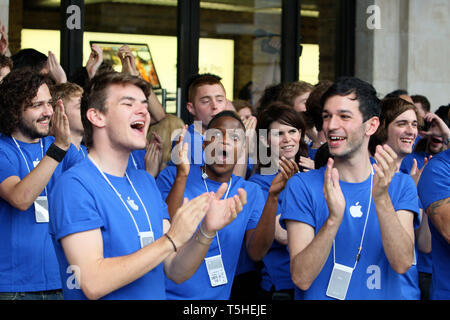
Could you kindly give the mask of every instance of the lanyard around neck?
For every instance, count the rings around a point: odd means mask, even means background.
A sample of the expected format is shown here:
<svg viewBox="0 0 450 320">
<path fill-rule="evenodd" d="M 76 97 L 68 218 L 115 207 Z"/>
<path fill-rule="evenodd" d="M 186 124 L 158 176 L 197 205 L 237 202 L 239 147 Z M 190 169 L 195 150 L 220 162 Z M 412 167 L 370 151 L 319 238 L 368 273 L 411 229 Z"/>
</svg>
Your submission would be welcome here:
<svg viewBox="0 0 450 320">
<path fill-rule="evenodd" d="M 209 190 L 206 181 L 207 175 L 205 175 L 206 173 L 202 171 L 202 179 L 207 192 L 209 193 Z M 229 192 L 231 188 L 232 182 L 232 177 L 230 177 L 230 179 L 228 183 L 228 186 L 227 191 L 225 195 L 224 199 L 227 199 L 228 197 Z M 217 230 L 216 234 L 220 256 L 222 256 L 222 254 L 219 237 L 219 233 Z"/>
<path fill-rule="evenodd" d="M 20 145 L 18 143 L 15 138 L 11 136 L 11 137 L 16 145 L 16 146 L 18 149 L 23 158 L 27 168 L 28 172 L 31 173 L 31 171 L 25 156 L 21 149 Z M 42 138 L 40 138 L 39 141 L 40 141 L 41 153 L 41 160 L 42 160 L 44 156 L 43 149 L 43 145 Z M 46 185 L 44 188 L 46 196 L 48 196 Z"/>
<path fill-rule="evenodd" d="M 371 174 L 370 187 L 370 191 L 369 202 L 365 221 L 361 238 L 359 247 L 358 248 L 358 252 L 356 256 L 355 261 L 353 268 L 354 271 L 360 258 L 366 229 L 371 206 L 372 198 L 372 193 L 373 181 L 374 171 L 372 166 Z M 333 258 L 334 266 L 336 263 L 335 245 L 335 241 L 333 238 Z"/>
<path fill-rule="evenodd" d="M 118 197 L 119 198 L 129 214 L 134 223 L 134 224 L 139 236 L 140 232 L 140 231 L 136 221 L 131 211 L 126 204 L 121 195 L 116 188 L 115 188 L 107 177 L 90 155 L 88 154 L 87 156 L 89 159 L 94 165 L 98 170 L 105 180 L 113 190 Z M 127 173 L 125 171 L 125 174 L 126 178 L 140 202 L 143 208 L 149 225 L 150 231 L 153 231 L 147 210 L 135 188 Z"/>
<path fill-rule="evenodd" d="M 137 164 L 132 153 L 130 153 L 131 158 L 134 166 L 136 170 L 137 168 L 138 170 L 138 168 Z"/>
</svg>

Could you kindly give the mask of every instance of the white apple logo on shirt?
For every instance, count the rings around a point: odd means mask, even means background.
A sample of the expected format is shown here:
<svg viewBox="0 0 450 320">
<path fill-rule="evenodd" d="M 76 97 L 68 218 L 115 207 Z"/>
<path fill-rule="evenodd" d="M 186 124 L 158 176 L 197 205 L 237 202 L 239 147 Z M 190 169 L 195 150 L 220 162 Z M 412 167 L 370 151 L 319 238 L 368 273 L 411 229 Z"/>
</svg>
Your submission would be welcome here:
<svg viewBox="0 0 450 320">
<path fill-rule="evenodd" d="M 127 199 L 128 206 L 129 205 L 133 210 L 138 211 L 139 209 L 138 204 L 137 206 L 132 198 L 131 200 L 129 196 Z"/>
<path fill-rule="evenodd" d="M 361 204 L 360 206 L 358 201 L 355 205 L 351 206 L 349 210 L 352 217 L 357 218 L 363 217 L 362 216 L 363 214 L 361 210 Z"/>
</svg>

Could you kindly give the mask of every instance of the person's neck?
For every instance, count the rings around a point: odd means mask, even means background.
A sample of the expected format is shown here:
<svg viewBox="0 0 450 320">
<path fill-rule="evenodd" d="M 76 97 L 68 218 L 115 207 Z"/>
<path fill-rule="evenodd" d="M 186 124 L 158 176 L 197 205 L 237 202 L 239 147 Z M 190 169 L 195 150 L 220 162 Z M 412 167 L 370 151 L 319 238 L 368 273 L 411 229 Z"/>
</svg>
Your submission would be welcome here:
<svg viewBox="0 0 450 320">
<path fill-rule="evenodd" d="M 202 121 L 197 119 L 194 119 L 194 131 L 202 135 L 204 134 L 206 130 L 206 126 L 204 126 Z"/>
<path fill-rule="evenodd" d="M 79 149 L 80 151 L 80 147 L 83 137 L 83 135 L 82 134 L 78 134 L 73 132 L 71 132 L 71 143 L 74 144 L 78 151 Z"/>
<path fill-rule="evenodd" d="M 12 137 L 16 140 L 27 143 L 38 143 L 40 138 L 37 138 L 33 139 L 25 135 L 19 130 L 15 130 L 12 134 L 11 132 L 11 137 Z"/>
<path fill-rule="evenodd" d="M 224 182 L 228 183 L 233 173 L 233 170 L 224 174 L 225 175 L 220 175 L 214 172 L 210 167 L 205 165 L 203 168 L 208 176 L 209 179 L 214 181 L 223 183 Z"/>
<path fill-rule="evenodd" d="M 334 157 L 334 167 L 338 169 L 339 175 L 339 179 L 346 182 L 353 183 L 359 183 L 365 181 L 370 175 L 372 171 L 372 166 L 370 161 L 370 157 L 368 152 L 366 152 L 357 157 L 345 158 Z"/>
<path fill-rule="evenodd" d="M 317 149 L 323 144 L 327 141 L 324 133 L 323 130 L 319 131 L 318 133 L 314 140 L 313 138 L 313 143 L 312 147 L 313 149 Z"/>
<path fill-rule="evenodd" d="M 114 176 L 123 177 L 125 173 L 128 163 L 130 152 L 128 151 L 120 150 L 109 147 L 101 146 L 94 146 L 89 150 L 89 157 L 96 163 L 100 170 L 106 173 Z"/>
<path fill-rule="evenodd" d="M 398 155 L 397 157 L 396 164 L 396 168 L 397 168 L 396 172 L 399 172 L 400 167 L 402 162 L 405 157 L 405 156 Z"/>
</svg>

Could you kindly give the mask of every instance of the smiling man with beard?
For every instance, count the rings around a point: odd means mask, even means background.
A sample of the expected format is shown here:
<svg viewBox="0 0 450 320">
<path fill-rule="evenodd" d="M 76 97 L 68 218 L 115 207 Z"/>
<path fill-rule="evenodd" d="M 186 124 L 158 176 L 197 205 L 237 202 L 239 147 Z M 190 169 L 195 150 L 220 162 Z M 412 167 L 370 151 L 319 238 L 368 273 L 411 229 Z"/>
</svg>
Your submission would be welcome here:
<svg viewBox="0 0 450 320">
<path fill-rule="evenodd" d="M 387 144 L 377 146 L 374 156 L 376 163 L 371 159 L 368 148 L 370 138 L 380 126 L 380 103 L 375 89 L 368 83 L 354 77 L 345 77 L 337 80 L 321 97 L 323 130 L 327 139 L 330 154 L 335 158 L 329 158 L 326 167 L 295 175 L 288 181 L 282 201 L 280 222 L 286 225 L 291 262 L 290 269 L 295 288 L 295 299 L 317 300 L 328 299 L 386 300 L 402 298 L 400 274 L 404 273 L 411 267 L 414 246 L 413 219 L 418 212 L 417 192 L 411 177 L 396 173 L 396 154 Z M 355 214 L 355 208 L 360 206 L 363 214 Z"/>
<path fill-rule="evenodd" d="M 61 285 L 57 261 L 48 231 L 49 216 L 48 211 L 48 198 L 57 178 L 66 170 L 82 159 L 70 141 L 70 133 L 68 121 L 61 100 L 52 108 L 48 77 L 27 70 L 11 72 L 0 85 L 0 150 L 0 241 L 2 245 L 0 252 L 0 299 L 60 299 L 62 296 L 60 291 Z M 50 128 L 54 137 L 49 136 Z"/>
</svg>

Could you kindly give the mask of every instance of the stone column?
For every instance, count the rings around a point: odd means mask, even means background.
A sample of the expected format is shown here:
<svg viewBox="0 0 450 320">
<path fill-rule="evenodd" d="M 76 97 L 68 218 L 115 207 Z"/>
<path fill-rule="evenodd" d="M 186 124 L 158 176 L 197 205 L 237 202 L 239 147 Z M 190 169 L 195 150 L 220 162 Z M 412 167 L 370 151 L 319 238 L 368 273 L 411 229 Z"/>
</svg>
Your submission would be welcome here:
<svg viewBox="0 0 450 320">
<path fill-rule="evenodd" d="M 447 43 L 450 35 L 450 3 L 446 0 L 431 0 L 427 1 L 415 0 L 357 0 L 355 75 L 373 84 L 382 97 L 386 94 L 396 89 L 406 89 L 411 94 L 421 94 L 427 96 L 434 111 L 441 105 L 449 103 L 448 89 L 450 85 L 450 65 L 447 61 L 450 54 L 450 48 Z"/>
</svg>

